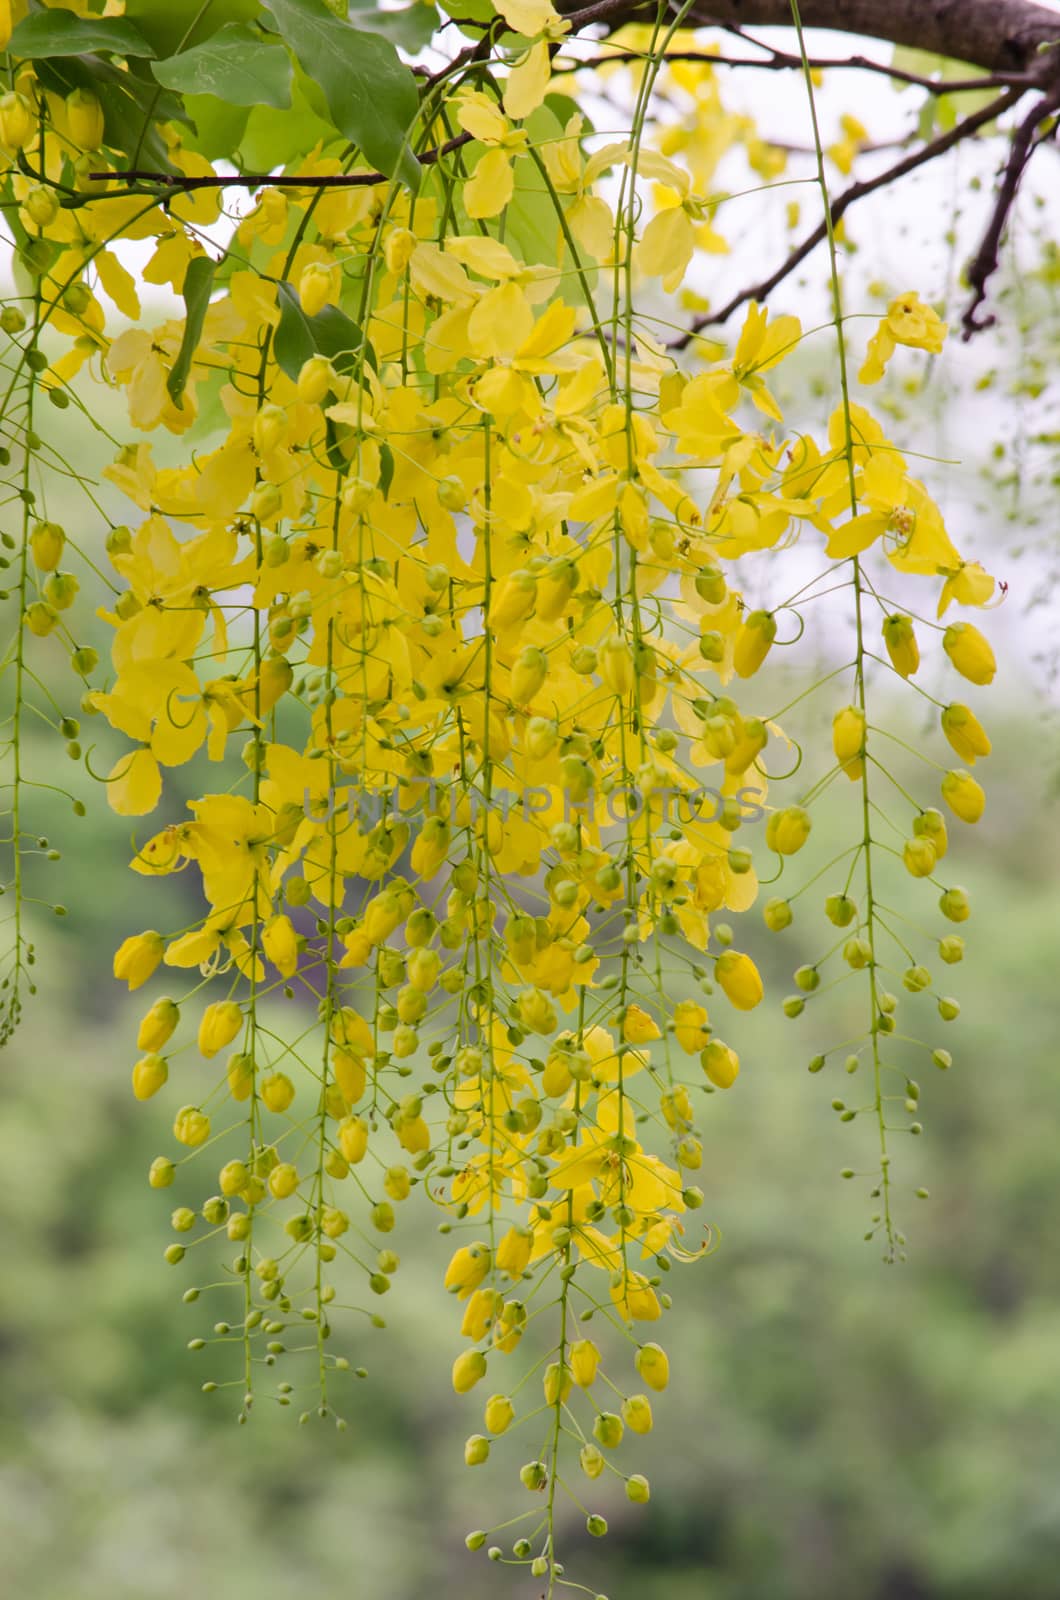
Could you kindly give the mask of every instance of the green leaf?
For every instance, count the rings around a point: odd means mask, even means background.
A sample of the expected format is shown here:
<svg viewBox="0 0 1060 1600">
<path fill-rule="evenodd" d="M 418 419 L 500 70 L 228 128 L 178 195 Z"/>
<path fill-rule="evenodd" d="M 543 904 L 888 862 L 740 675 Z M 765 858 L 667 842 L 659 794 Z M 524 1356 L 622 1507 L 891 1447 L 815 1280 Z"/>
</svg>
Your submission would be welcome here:
<svg viewBox="0 0 1060 1600">
<path fill-rule="evenodd" d="M 141 33 L 153 46 L 157 57 L 167 58 L 202 42 L 228 23 L 252 21 L 261 15 L 261 0 L 210 0 L 205 4 L 200 0 L 126 0 L 125 17 L 134 18 Z"/>
<path fill-rule="evenodd" d="M 351 20 L 358 29 L 380 35 L 412 55 L 425 48 L 441 25 L 441 19 L 433 7 L 418 0 L 414 4 L 390 11 L 377 10 L 372 3 L 362 5 L 352 0 L 350 6 Z"/>
<path fill-rule="evenodd" d="M 296 380 L 305 362 L 318 353 L 327 357 L 339 371 L 349 371 L 356 365 L 365 337 L 357 323 L 338 308 L 329 306 L 313 317 L 306 316 L 296 290 L 289 282 L 280 282 L 278 294 L 281 316 L 273 338 L 273 354 L 279 366 L 292 381 Z M 374 354 L 369 345 L 366 355 L 370 365 L 376 366 Z"/>
<path fill-rule="evenodd" d="M 282 45 L 263 42 L 259 34 L 244 23 L 228 23 L 202 44 L 153 65 L 154 77 L 166 87 L 185 94 L 212 95 L 230 105 L 249 107 L 259 105 L 285 110 L 291 103 L 291 59 Z"/>
<path fill-rule="evenodd" d="M 245 133 L 239 145 L 242 166 L 248 171 L 267 172 L 303 159 L 306 153 L 317 145 L 337 147 L 341 137 L 326 117 L 326 103 L 323 103 L 324 117 L 319 114 L 313 101 L 320 94 L 296 62 L 292 80 L 292 105 L 290 110 L 284 111 L 261 107 L 251 109 Z"/>
<path fill-rule="evenodd" d="M 336 128 L 362 150 L 366 159 L 387 176 L 398 176 L 416 192 L 422 172 L 408 143 L 408 134 L 418 114 L 419 96 L 415 78 L 389 42 L 336 17 L 321 0 L 270 0 L 269 8 L 281 32 L 308 75 L 321 86 Z"/>
<path fill-rule="evenodd" d="M 26 16 L 14 29 L 8 47 L 12 56 L 31 59 L 109 52 L 123 57 L 152 56 L 155 52 L 136 26 L 124 18 L 110 17 L 78 17 L 68 11 L 51 10 Z"/>
<path fill-rule="evenodd" d="M 185 108 L 194 125 L 194 132 L 183 139 L 184 145 L 211 160 L 232 157 L 238 149 L 247 127 L 250 111 L 248 107 L 227 104 L 210 95 L 190 95 L 185 98 Z"/>
<path fill-rule="evenodd" d="M 185 328 L 180 348 L 166 382 L 167 391 L 178 409 L 183 409 L 183 396 L 196 348 L 200 339 L 213 285 L 216 263 L 210 256 L 198 256 L 190 262 L 185 275 L 183 293 L 186 310 Z"/>
</svg>

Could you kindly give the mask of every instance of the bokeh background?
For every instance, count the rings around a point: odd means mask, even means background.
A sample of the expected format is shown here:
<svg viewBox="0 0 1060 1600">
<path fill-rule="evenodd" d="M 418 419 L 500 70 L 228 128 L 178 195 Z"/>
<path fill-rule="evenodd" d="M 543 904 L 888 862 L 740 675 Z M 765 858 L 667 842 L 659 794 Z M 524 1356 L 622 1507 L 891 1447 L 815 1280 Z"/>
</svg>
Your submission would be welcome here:
<svg viewBox="0 0 1060 1600">
<path fill-rule="evenodd" d="M 722 1239 L 710 1260 L 672 1272 L 676 1311 L 664 1329 L 674 1377 L 634 1463 L 654 1484 L 650 1508 L 595 1495 L 612 1524 L 608 1541 L 586 1541 L 576 1512 L 563 1538 L 570 1573 L 615 1600 L 998 1600 L 1056 1600 L 1060 1559 L 1060 1260 L 1055 1240 L 1060 1184 L 1060 863 L 1055 706 L 1055 440 L 1056 273 L 1031 208 L 1024 218 L 1032 266 L 1006 282 L 1006 338 L 940 369 L 904 362 L 916 381 L 888 391 L 897 437 L 921 442 L 962 546 L 1010 581 L 1008 604 L 987 623 L 1005 667 L 988 694 L 961 686 L 995 736 L 985 820 L 974 833 L 953 825 L 949 875 L 974 895 L 966 963 L 944 972 L 964 1011 L 947 1029 L 924 1003 L 922 1036 L 954 1052 L 948 1074 L 909 1051 L 921 1092 L 923 1137 L 895 1139 L 899 1218 L 909 1241 L 907 1262 L 887 1267 L 869 1230 L 869 1181 L 842 1182 L 840 1168 L 871 1164 L 872 1128 L 840 1125 L 829 1101 L 852 1093 L 839 1054 L 818 1077 L 805 1071 L 812 1054 L 861 1027 L 857 979 L 792 1023 L 779 1010 L 794 968 L 829 943 L 818 897 L 809 896 L 788 933 L 767 937 L 756 911 L 739 930 L 766 973 L 768 1001 L 739 1031 L 744 1068 L 735 1090 L 703 1101 L 705 1215 Z M 464 1471 L 461 1441 L 480 1426 L 477 1398 L 457 1402 L 448 1385 L 457 1319 L 439 1284 L 450 1247 L 423 1206 L 404 1206 L 393 1241 L 404 1263 L 384 1306 L 386 1330 L 343 1319 L 335 1346 L 370 1373 L 335 1394 L 349 1428 L 261 1404 L 247 1429 L 235 1426 L 239 1389 L 201 1396 L 203 1379 L 230 1377 L 227 1346 L 186 1349 L 220 1314 L 212 1302 L 182 1303 L 182 1291 L 209 1270 L 162 1262 L 174 1192 L 147 1188 L 149 1160 L 170 1147 L 171 1094 L 139 1106 L 127 1084 L 142 996 L 126 997 L 109 975 L 112 948 L 145 922 L 143 884 L 128 873 L 129 829 L 96 801 L 81 821 L 58 792 L 39 795 L 39 827 L 64 860 L 38 866 L 41 900 L 66 902 L 69 916 L 36 915 L 39 986 L 0 1079 L 0 1574 L 20 1600 L 265 1600 L 338 1592 L 397 1600 L 536 1596 L 540 1586 L 464 1552 L 463 1535 L 518 1506 L 519 1441 L 480 1472 Z M 93 800 L 93 782 L 43 726 L 29 739 L 36 776 Z M 784 369 L 788 392 L 830 409 L 830 348 L 815 344 Z M 778 707 L 839 658 L 840 638 L 777 668 Z M 928 892 L 897 878 L 918 955 L 941 930 Z M 49 433 L 75 467 L 99 454 L 86 421 L 66 412 Z M 854 828 L 850 795 L 832 786 L 814 837 Z M 882 717 L 915 747 L 928 726 L 909 697 Z M 95 422 L 123 438 L 129 431 L 117 405 L 94 390 Z M 897 745 L 895 775 L 924 794 L 935 782 Z M 800 737 L 825 736 L 832 702 L 798 712 Z M 70 708 L 76 695 L 56 648 L 47 679 Z M 51 510 L 72 527 L 86 508 L 71 488 Z M 189 770 L 166 800 L 172 816 L 206 772 Z M 104 731 L 85 725 L 100 770 L 111 761 Z"/>
</svg>

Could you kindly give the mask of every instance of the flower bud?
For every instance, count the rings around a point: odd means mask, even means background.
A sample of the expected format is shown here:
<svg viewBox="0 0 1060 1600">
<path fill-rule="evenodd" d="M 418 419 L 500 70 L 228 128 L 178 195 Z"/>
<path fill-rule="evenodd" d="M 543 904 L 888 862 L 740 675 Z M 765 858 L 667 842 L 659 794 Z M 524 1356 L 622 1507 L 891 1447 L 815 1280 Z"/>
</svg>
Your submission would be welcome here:
<svg viewBox="0 0 1060 1600">
<path fill-rule="evenodd" d="M 915 837 L 906 841 L 903 850 L 903 862 L 908 872 L 915 877 L 928 877 L 934 870 L 937 859 L 935 847 L 928 837 Z"/>
<path fill-rule="evenodd" d="M 944 735 L 957 754 L 972 765 L 978 757 L 989 756 L 992 748 L 990 739 L 973 712 L 966 706 L 957 702 L 953 702 L 943 709 L 940 720 Z"/>
<path fill-rule="evenodd" d="M 498 582 L 492 594 L 489 609 L 489 627 L 495 632 L 500 632 L 514 626 L 527 617 L 534 608 L 537 591 L 537 578 L 533 573 L 521 569 L 513 572 Z"/>
<path fill-rule="evenodd" d="M 942 781 L 941 790 L 943 799 L 957 817 L 968 824 L 974 824 L 982 817 L 985 807 L 985 794 L 981 786 L 965 770 L 953 770 L 946 773 Z"/>
<path fill-rule="evenodd" d="M 770 817 L 766 829 L 766 844 L 775 852 L 784 856 L 792 855 L 802 848 L 811 832 L 812 822 L 808 812 L 802 806 L 792 806 L 773 813 Z"/>
<path fill-rule="evenodd" d="M 291 1080 L 285 1073 L 278 1071 L 272 1073 L 263 1080 L 260 1087 L 260 1097 L 265 1106 L 274 1113 L 281 1114 L 289 1108 L 295 1096 L 295 1088 Z"/>
<path fill-rule="evenodd" d="M 223 1196 L 229 1197 L 239 1195 L 246 1189 L 250 1175 L 244 1162 L 240 1160 L 234 1160 L 228 1162 L 221 1168 L 218 1181 Z"/>
<path fill-rule="evenodd" d="M 745 678 L 752 676 L 763 664 L 776 637 L 777 627 L 775 619 L 767 610 L 756 610 L 747 614 L 737 633 L 734 647 L 733 666 L 738 676 Z"/>
<path fill-rule="evenodd" d="M 29 101 L 20 93 L 10 92 L 0 97 L 0 143 L 12 151 L 20 150 L 33 139 L 37 124 Z"/>
<path fill-rule="evenodd" d="M 193 1148 L 205 1142 L 210 1132 L 210 1118 L 197 1107 L 188 1104 L 179 1110 L 174 1121 L 173 1130 L 174 1136 L 180 1143 Z"/>
<path fill-rule="evenodd" d="M 729 1046 L 719 1039 L 712 1039 L 700 1053 L 700 1062 L 703 1070 L 711 1083 L 719 1089 L 726 1089 L 732 1086 L 739 1072 L 739 1057 Z"/>
<path fill-rule="evenodd" d="M 135 1097 L 139 1100 L 144 1101 L 150 1098 L 161 1089 L 168 1079 L 168 1065 L 164 1058 L 157 1054 L 151 1053 L 141 1058 L 134 1066 L 132 1076 L 132 1084 Z"/>
<path fill-rule="evenodd" d="M 232 1041 L 243 1025 L 244 1018 L 240 1007 L 235 1001 L 214 1002 L 206 1008 L 201 1020 L 198 1035 L 198 1046 L 201 1054 L 209 1060 Z"/>
<path fill-rule="evenodd" d="M 575 1342 L 570 1349 L 570 1366 L 574 1381 L 580 1388 L 589 1388 L 595 1380 L 600 1358 L 600 1351 L 592 1340 L 583 1339 Z"/>
<path fill-rule="evenodd" d="M 768 929 L 775 932 L 783 931 L 793 923 L 793 912 L 789 901 L 782 898 L 771 898 L 763 908 L 763 918 Z"/>
<path fill-rule="evenodd" d="M 514 1419 L 515 1413 L 514 1407 L 509 1397 L 501 1394 L 496 1394 L 487 1399 L 484 1415 L 485 1425 L 493 1435 L 500 1435 L 506 1432 Z"/>
<path fill-rule="evenodd" d="M 171 998 L 163 997 L 156 1001 L 140 1023 L 137 1038 L 137 1048 L 146 1051 L 157 1051 L 167 1042 L 174 1032 L 179 1022 L 180 1012 L 176 1004 Z"/>
<path fill-rule="evenodd" d="M 627 698 L 632 692 L 636 678 L 632 651 L 624 639 L 612 635 L 602 643 L 598 653 L 599 670 L 604 686 L 621 700 Z"/>
<path fill-rule="evenodd" d="M 274 1168 L 269 1175 L 267 1185 L 270 1193 L 277 1199 L 284 1199 L 290 1197 L 297 1190 L 299 1179 L 297 1168 L 292 1162 L 282 1162 Z"/>
<path fill-rule="evenodd" d="M 960 962 L 963 958 L 965 946 L 964 941 L 960 936 L 944 936 L 939 942 L 938 951 L 941 959 L 948 964 L 954 964 Z"/>
<path fill-rule="evenodd" d="M 763 998 L 763 985 L 758 969 L 748 955 L 727 948 L 717 958 L 715 964 L 715 975 L 721 987 L 733 1006 L 741 1010 L 750 1010 L 757 1006 Z"/>
<path fill-rule="evenodd" d="M 68 95 L 65 102 L 71 139 L 85 151 L 96 151 L 104 141 L 104 114 L 99 99 L 89 91 L 77 87 Z"/>
<path fill-rule="evenodd" d="M 866 733 L 866 720 L 864 712 L 858 707 L 850 705 L 835 714 L 833 721 L 833 749 L 839 764 L 850 780 L 854 781 L 861 777 L 864 770 L 864 753 Z"/>
<path fill-rule="evenodd" d="M 612 1449 L 617 1448 L 624 1434 L 624 1425 L 622 1420 L 618 1415 L 608 1412 L 600 1412 L 593 1423 L 593 1436 L 604 1449 Z"/>
<path fill-rule="evenodd" d="M 116 979 L 126 982 L 130 991 L 137 989 L 153 974 L 161 961 L 165 946 L 164 938 L 157 932 L 150 930 L 126 939 L 119 948 L 113 959 L 113 972 Z"/>
<path fill-rule="evenodd" d="M 337 304 L 341 287 L 341 272 L 337 262 L 330 265 L 320 262 L 313 262 L 306 266 L 299 277 L 298 294 L 302 309 L 307 317 L 315 317 L 329 304 Z"/>
<path fill-rule="evenodd" d="M 648 1479 L 640 1474 L 632 1474 L 626 1483 L 627 1498 L 634 1503 L 647 1503 L 650 1498 L 650 1485 Z"/>
<path fill-rule="evenodd" d="M 485 1463 L 490 1455 L 490 1441 L 483 1435 L 472 1435 L 466 1440 L 464 1448 L 464 1456 L 465 1464 L 470 1467 Z"/>
<path fill-rule="evenodd" d="M 39 638 L 47 637 L 55 628 L 60 617 L 54 607 L 42 601 L 33 601 L 25 610 L 25 623 L 31 634 Z"/>
<path fill-rule="evenodd" d="M 635 1364 L 638 1373 L 646 1384 L 655 1391 L 665 1390 L 669 1381 L 669 1363 L 667 1354 L 657 1343 L 649 1342 L 639 1348 L 635 1358 Z"/>
<path fill-rule="evenodd" d="M 694 586 L 697 594 L 707 605 L 716 606 L 722 604 L 728 592 L 724 577 L 716 566 L 706 566 L 694 578 Z"/>
<path fill-rule="evenodd" d="M 519 705 L 528 705 L 543 686 L 548 674 L 548 659 L 544 652 L 536 647 L 527 647 L 520 652 L 512 667 L 510 683 L 511 697 Z"/>
<path fill-rule="evenodd" d="M 837 927 L 846 927 L 853 921 L 857 914 L 857 907 L 855 902 L 845 894 L 834 894 L 827 897 L 825 904 L 825 912 L 829 920 Z"/>
<path fill-rule="evenodd" d="M 990 643 L 973 624 L 966 622 L 957 622 L 948 625 L 943 637 L 943 647 L 955 669 L 968 680 L 978 685 L 989 685 L 996 674 L 996 662 Z"/>
<path fill-rule="evenodd" d="M 582 1448 L 579 1455 L 580 1466 L 587 1477 L 595 1479 L 599 1477 L 605 1468 L 605 1459 L 600 1450 L 593 1444 L 587 1442 Z"/>
<path fill-rule="evenodd" d="M 911 616 L 895 613 L 885 618 L 882 627 L 883 636 L 888 655 L 895 670 L 905 679 L 916 673 L 920 663 L 920 656 Z"/>
<path fill-rule="evenodd" d="M 176 1171 L 174 1163 L 166 1157 L 159 1156 L 152 1161 L 149 1171 L 149 1183 L 152 1188 L 163 1188 L 172 1185 Z"/>
<path fill-rule="evenodd" d="M 945 917 L 949 920 L 956 922 L 964 922 L 970 915 L 970 904 L 967 891 L 958 886 L 946 890 L 940 898 L 939 907 Z"/>
<path fill-rule="evenodd" d="M 546 1405 L 551 1406 L 564 1403 L 570 1394 L 572 1383 L 571 1369 L 559 1363 L 552 1363 L 547 1367 L 543 1380 L 543 1391 Z"/>
<path fill-rule="evenodd" d="M 304 404 L 316 405 L 321 403 L 329 393 L 335 389 L 338 379 L 330 361 L 324 355 L 316 355 L 309 358 L 301 367 L 296 384 L 298 399 Z"/>
<path fill-rule="evenodd" d="M 649 1399 L 644 1395 L 633 1395 L 623 1401 L 621 1411 L 624 1422 L 634 1433 L 643 1434 L 650 1432 L 653 1426 L 653 1416 Z"/>
<path fill-rule="evenodd" d="M 36 566 L 42 571 L 50 572 L 56 569 L 62 556 L 66 540 L 65 532 L 61 526 L 53 522 L 39 521 L 34 526 L 30 535 L 30 546 Z"/>
<path fill-rule="evenodd" d="M 546 1486 L 548 1478 L 547 1469 L 544 1463 L 540 1461 L 533 1461 L 524 1465 L 520 1470 L 520 1480 L 527 1489 L 533 1492 L 541 1491 Z"/>
</svg>

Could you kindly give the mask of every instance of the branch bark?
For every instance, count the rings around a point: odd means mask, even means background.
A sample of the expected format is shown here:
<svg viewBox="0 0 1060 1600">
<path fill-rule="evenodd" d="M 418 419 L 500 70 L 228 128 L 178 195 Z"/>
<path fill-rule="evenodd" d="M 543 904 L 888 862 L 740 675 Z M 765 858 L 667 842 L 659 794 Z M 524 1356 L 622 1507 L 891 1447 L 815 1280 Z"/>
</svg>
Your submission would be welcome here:
<svg viewBox="0 0 1060 1600">
<path fill-rule="evenodd" d="M 1030 72 L 1045 81 L 1060 73 L 1060 48 L 1041 55 L 1040 45 L 1060 44 L 1060 14 L 1032 0 L 801 0 L 800 11 L 805 28 L 827 28 L 924 50 L 954 60 L 970 63 L 992 73 Z M 697 0 L 688 18 L 688 26 L 722 25 L 728 27 L 791 26 L 790 0 Z M 614 27 L 622 20 L 643 19 L 643 0 L 623 6 L 620 0 L 606 20 Z M 578 6 L 560 7 L 571 12 Z"/>
</svg>

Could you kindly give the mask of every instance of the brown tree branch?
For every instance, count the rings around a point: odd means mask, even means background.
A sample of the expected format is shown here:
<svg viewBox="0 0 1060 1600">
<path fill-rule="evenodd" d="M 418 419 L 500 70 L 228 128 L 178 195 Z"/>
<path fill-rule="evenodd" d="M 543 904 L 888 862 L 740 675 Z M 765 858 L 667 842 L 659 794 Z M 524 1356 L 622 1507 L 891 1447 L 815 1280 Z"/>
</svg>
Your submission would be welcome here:
<svg viewBox="0 0 1060 1600">
<path fill-rule="evenodd" d="M 1023 96 L 1020 88 L 1011 88 L 984 107 L 965 118 L 952 129 L 934 139 L 917 151 L 872 178 L 852 184 L 832 201 L 830 208 L 832 227 L 836 226 L 848 209 L 859 200 L 938 158 L 1010 108 Z M 689 332 L 672 343 L 671 348 L 685 348 L 701 328 L 725 322 L 742 305 L 751 301 L 763 301 L 828 235 L 827 223 L 823 220 L 768 278 L 741 291 L 717 311 L 706 313 L 695 319 Z"/>
<path fill-rule="evenodd" d="M 978 312 L 986 297 L 986 284 L 999 265 L 1000 247 L 1020 184 L 1036 148 L 1034 136 L 1037 129 L 1060 105 L 1060 91 L 1041 98 L 1020 123 L 1013 136 L 1008 158 L 989 221 L 978 250 L 967 270 L 967 280 L 974 294 L 962 317 L 962 337 L 966 343 L 975 333 L 993 326 L 997 320 L 993 312 L 979 318 Z"/>
<path fill-rule="evenodd" d="M 1056 46 L 1060 38 L 1060 14 L 1030 0 L 800 0 L 801 20 L 805 28 L 823 28 L 882 40 L 969 63 L 990 73 L 1029 73 L 1041 82 L 1060 75 L 1060 49 L 1041 54 L 1040 47 Z M 688 18 L 688 26 L 717 25 L 738 30 L 759 26 L 792 27 L 791 0 L 697 0 Z M 607 0 L 592 9 L 613 28 L 643 15 L 642 0 Z M 559 9 L 570 15 L 579 9 L 560 0 Z"/>
</svg>

